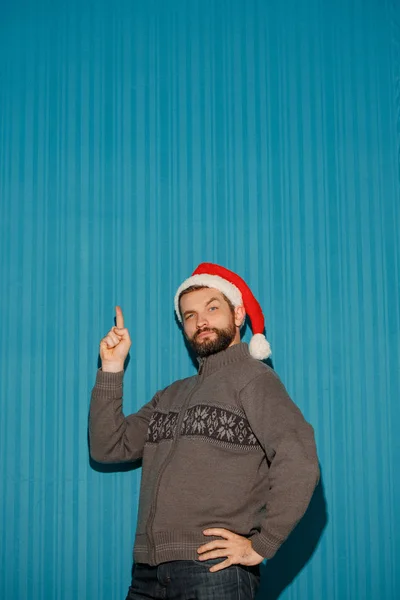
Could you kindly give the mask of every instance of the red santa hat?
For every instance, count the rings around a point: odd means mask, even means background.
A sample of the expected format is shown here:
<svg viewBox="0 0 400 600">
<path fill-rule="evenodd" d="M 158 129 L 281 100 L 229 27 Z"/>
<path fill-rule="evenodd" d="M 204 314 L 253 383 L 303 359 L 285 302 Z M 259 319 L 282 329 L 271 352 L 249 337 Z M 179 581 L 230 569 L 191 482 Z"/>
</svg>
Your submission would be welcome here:
<svg viewBox="0 0 400 600">
<path fill-rule="evenodd" d="M 235 307 L 243 304 L 246 313 L 250 320 L 253 333 L 249 346 L 250 354 L 255 358 L 261 360 L 268 358 L 271 354 L 271 350 L 270 345 L 264 334 L 264 318 L 262 310 L 251 290 L 243 279 L 233 272 L 221 266 L 211 263 L 201 263 L 195 270 L 192 275 L 181 284 L 176 293 L 174 302 L 175 306 L 175 311 L 180 322 L 182 322 L 179 304 L 180 295 L 188 288 L 194 286 L 206 287 L 216 289 L 223 293 Z"/>
</svg>

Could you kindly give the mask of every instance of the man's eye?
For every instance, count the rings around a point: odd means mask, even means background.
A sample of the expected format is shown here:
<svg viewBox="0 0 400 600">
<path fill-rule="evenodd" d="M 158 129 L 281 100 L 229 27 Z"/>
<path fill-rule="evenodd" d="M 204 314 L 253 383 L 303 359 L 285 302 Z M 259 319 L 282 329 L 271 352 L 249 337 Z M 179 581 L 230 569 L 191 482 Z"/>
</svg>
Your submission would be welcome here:
<svg viewBox="0 0 400 600">
<path fill-rule="evenodd" d="M 215 310 L 219 307 L 215 306 L 213 306 L 208 309 L 210 310 Z"/>
<path fill-rule="evenodd" d="M 185 320 L 187 320 L 193 316 L 193 314 L 189 314 L 185 316 Z"/>
</svg>

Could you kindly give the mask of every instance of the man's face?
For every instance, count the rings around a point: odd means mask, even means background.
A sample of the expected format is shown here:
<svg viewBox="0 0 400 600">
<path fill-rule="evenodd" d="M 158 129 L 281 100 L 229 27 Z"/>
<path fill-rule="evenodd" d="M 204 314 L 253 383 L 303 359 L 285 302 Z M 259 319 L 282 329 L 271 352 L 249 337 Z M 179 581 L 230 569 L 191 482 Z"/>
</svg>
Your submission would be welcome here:
<svg viewBox="0 0 400 600">
<path fill-rule="evenodd" d="M 186 337 L 197 356 L 204 357 L 217 353 L 240 341 L 239 327 L 241 322 L 241 309 L 236 308 L 234 314 L 221 292 L 212 288 L 204 288 L 199 290 L 195 290 L 182 296 L 180 302 L 180 307 L 184 331 Z"/>
</svg>

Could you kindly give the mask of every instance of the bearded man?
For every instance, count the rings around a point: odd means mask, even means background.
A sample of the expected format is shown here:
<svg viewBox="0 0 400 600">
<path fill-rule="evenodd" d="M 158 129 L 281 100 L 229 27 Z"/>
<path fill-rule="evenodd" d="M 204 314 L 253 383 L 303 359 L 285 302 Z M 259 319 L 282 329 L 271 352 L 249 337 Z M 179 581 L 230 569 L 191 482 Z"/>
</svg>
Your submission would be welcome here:
<svg viewBox="0 0 400 600">
<path fill-rule="evenodd" d="M 305 512 L 320 476 L 313 429 L 293 402 L 275 372 L 262 361 L 270 355 L 270 347 L 264 335 L 264 318 L 260 306 L 246 283 L 235 273 L 213 263 L 202 263 L 178 289 L 175 296 L 175 310 L 186 338 L 198 358 L 199 366 L 197 375 L 177 381 L 159 392 L 135 414 L 124 416 L 122 409 L 124 364 L 131 345 L 130 335 L 125 327 L 121 308 L 116 306 L 116 324 L 100 342 L 102 366 L 97 375 L 91 398 L 89 431 L 91 456 L 97 461 L 107 463 L 143 460 L 140 496 L 131 584 L 126 600 L 153 599 L 254 600 L 260 581 L 259 565 L 264 559 L 273 557 Z M 241 341 L 240 331 L 247 315 L 254 333 L 249 345 Z"/>
</svg>

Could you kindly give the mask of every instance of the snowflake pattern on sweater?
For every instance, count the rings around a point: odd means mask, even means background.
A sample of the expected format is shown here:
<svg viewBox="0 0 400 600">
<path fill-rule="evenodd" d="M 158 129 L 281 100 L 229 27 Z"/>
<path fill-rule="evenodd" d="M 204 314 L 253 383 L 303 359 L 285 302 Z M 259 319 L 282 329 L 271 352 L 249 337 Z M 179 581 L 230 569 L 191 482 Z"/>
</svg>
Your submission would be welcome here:
<svg viewBox="0 0 400 600">
<path fill-rule="evenodd" d="M 221 407 L 206 405 L 197 405 L 188 409 L 185 414 L 180 431 L 180 436 L 197 436 L 245 447 L 254 447 L 259 445 L 246 417 Z M 166 413 L 155 411 L 150 419 L 147 437 L 147 443 L 158 443 L 163 440 L 174 439 L 179 413 L 174 411 Z"/>
</svg>

